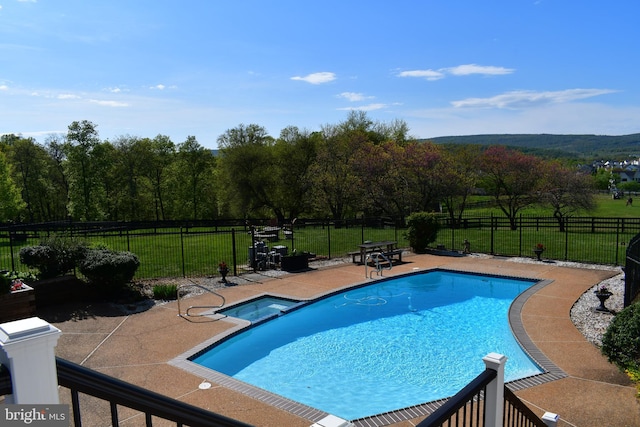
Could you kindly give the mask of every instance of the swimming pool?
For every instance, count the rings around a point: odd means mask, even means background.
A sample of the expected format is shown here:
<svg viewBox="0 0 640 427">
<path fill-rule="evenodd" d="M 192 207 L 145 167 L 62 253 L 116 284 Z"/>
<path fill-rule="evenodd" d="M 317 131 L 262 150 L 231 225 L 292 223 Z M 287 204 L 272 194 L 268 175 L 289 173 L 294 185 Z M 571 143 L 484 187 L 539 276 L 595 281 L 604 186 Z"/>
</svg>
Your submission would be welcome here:
<svg viewBox="0 0 640 427">
<path fill-rule="evenodd" d="M 274 393 L 341 417 L 351 420 L 419 404 L 453 395 L 485 369 L 481 358 L 492 351 L 508 356 L 504 378 L 509 381 L 541 373 L 541 369 L 524 353 L 514 338 L 508 324 L 507 310 L 515 297 L 535 283 L 535 281 L 476 275 L 446 271 L 432 271 L 384 280 L 328 297 L 237 334 L 191 359 L 196 363 Z"/>
<path fill-rule="evenodd" d="M 300 301 L 274 296 L 265 295 L 260 297 L 231 306 L 217 311 L 217 313 L 225 315 L 239 318 L 253 322 L 256 322 L 267 317 L 280 314 L 300 303 Z"/>
</svg>

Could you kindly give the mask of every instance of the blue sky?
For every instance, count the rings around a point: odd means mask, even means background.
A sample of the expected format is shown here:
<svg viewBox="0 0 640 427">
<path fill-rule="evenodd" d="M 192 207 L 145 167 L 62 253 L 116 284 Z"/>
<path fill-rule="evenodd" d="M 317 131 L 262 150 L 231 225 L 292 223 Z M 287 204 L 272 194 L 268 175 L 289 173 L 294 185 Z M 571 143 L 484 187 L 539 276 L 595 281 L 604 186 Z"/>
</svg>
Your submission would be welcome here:
<svg viewBox="0 0 640 427">
<path fill-rule="evenodd" d="M 400 119 L 408 123 L 411 135 L 419 138 L 494 133 L 630 134 L 640 132 L 640 24 L 640 3 L 634 0 L 603 1 L 581 0 L 422 0 L 366 1 L 162 0 L 0 0 L 0 133 L 18 133 L 43 142 L 49 134 L 65 133 L 71 121 L 89 120 L 97 124 L 101 139 L 114 139 L 122 135 L 149 137 L 165 134 L 178 144 L 193 134 L 204 147 L 215 148 L 218 135 L 241 124 L 259 124 L 275 137 L 290 124 L 311 131 L 344 120 L 351 109 L 365 110 L 371 119 L 384 122 Z"/>
</svg>

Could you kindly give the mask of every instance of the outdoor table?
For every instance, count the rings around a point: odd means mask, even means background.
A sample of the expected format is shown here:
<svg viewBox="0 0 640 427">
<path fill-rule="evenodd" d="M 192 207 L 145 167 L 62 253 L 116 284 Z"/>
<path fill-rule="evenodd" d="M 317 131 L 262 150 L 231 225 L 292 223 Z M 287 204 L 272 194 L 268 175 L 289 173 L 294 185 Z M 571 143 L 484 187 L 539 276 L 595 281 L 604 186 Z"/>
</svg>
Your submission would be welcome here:
<svg viewBox="0 0 640 427">
<path fill-rule="evenodd" d="M 380 241 L 378 242 L 372 242 L 364 243 L 359 245 L 360 251 L 360 264 L 364 263 L 366 258 L 367 253 L 372 252 L 379 248 L 382 252 L 392 252 L 397 244 L 397 241 Z M 383 248 L 387 248 L 384 251 Z"/>
</svg>

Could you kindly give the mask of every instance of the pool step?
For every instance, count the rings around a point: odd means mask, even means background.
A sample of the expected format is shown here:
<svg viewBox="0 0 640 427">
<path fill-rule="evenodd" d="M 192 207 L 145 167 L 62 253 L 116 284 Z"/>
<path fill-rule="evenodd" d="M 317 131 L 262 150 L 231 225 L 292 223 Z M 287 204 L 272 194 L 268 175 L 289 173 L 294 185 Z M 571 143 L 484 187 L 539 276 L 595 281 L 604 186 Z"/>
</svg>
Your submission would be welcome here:
<svg viewBox="0 0 640 427">
<path fill-rule="evenodd" d="M 315 423 L 310 426 L 313 427 L 351 427 L 355 425 L 348 421 L 333 415 L 327 415 L 326 417 Z"/>
</svg>

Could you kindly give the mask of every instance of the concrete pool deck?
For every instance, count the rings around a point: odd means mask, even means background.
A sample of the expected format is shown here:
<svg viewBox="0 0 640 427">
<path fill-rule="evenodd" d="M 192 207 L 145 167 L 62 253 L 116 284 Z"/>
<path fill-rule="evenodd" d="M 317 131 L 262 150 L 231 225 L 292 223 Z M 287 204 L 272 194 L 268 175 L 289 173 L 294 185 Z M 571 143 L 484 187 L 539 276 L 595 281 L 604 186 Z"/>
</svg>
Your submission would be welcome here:
<svg viewBox="0 0 640 427">
<path fill-rule="evenodd" d="M 521 308 L 522 325 L 531 340 L 545 356 L 566 374 L 564 378 L 520 390 L 515 393 L 539 416 L 546 411 L 560 414 L 559 426 L 640 426 L 640 407 L 633 384 L 601 355 L 599 349 L 586 340 L 570 321 L 570 311 L 573 304 L 587 289 L 619 272 L 609 269 L 564 267 L 551 262 L 518 263 L 496 257 L 416 255 L 404 256 L 404 263 L 384 272 L 386 277 L 422 269 L 441 268 L 507 276 L 545 279 L 552 282 L 531 295 Z M 179 317 L 177 302 L 170 302 L 133 314 L 116 314 L 101 306 L 77 307 L 72 314 L 59 308 L 38 311 L 38 315 L 63 331 L 55 352 L 63 358 L 154 391 L 256 426 L 310 426 L 318 418 L 295 414 L 216 383 L 209 389 L 199 389 L 204 378 L 174 366 L 169 362 L 237 324 L 226 320 L 211 321 L 207 318 L 194 318 L 194 323 Z M 366 281 L 364 267 L 347 262 L 340 265 L 275 277 L 252 275 L 253 283 L 216 290 L 225 297 L 228 304 L 265 293 L 270 293 L 302 299 L 313 298 L 339 288 Z M 97 426 L 109 424 L 109 406 L 88 399 L 83 414 L 85 425 Z M 183 311 L 185 305 L 217 305 L 220 301 L 210 293 L 183 299 Z M 144 425 L 144 416 L 122 409 L 120 413 L 123 426 Z M 402 421 L 390 419 L 388 425 L 413 427 L 425 417 L 417 414 L 415 418 Z M 60 399 L 65 403 L 70 399 L 63 389 Z M 348 391 L 335 390 L 348 400 Z"/>
</svg>

